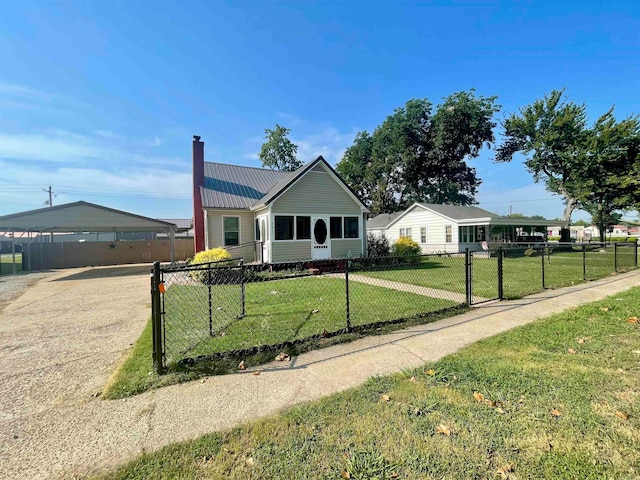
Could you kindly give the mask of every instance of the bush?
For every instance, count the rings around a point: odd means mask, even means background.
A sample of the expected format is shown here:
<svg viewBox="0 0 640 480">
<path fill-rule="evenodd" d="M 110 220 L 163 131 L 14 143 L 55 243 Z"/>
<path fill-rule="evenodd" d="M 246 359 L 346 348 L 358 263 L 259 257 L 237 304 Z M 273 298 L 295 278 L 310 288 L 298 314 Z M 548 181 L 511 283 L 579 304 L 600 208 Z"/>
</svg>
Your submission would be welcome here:
<svg viewBox="0 0 640 480">
<path fill-rule="evenodd" d="M 210 249 L 196 253 L 189 265 L 208 264 L 206 263 L 221 262 L 214 265 L 216 266 L 232 265 L 231 259 L 232 257 L 227 250 L 221 247 Z M 204 283 L 208 279 L 207 269 L 200 270 L 192 270 L 188 273 L 192 278 L 196 279 Z M 229 260 L 229 262 L 224 262 L 224 260 Z"/>
<path fill-rule="evenodd" d="M 420 255 L 421 251 L 420 247 L 417 242 L 407 237 L 402 237 L 394 243 L 393 250 L 393 254 L 400 256 L 415 256 Z"/>
<path fill-rule="evenodd" d="M 370 232 L 367 236 L 367 253 L 369 257 L 375 257 L 388 256 L 390 252 L 390 247 L 389 242 L 385 235 L 383 234 L 379 237 L 373 235 Z"/>
</svg>

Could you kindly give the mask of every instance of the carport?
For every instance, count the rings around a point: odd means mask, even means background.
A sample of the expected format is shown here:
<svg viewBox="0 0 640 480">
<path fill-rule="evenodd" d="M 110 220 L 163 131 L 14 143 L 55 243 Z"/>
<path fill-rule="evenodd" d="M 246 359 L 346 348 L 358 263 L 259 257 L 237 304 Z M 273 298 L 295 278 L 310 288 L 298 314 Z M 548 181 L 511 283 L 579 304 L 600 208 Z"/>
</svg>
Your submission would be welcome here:
<svg viewBox="0 0 640 480">
<path fill-rule="evenodd" d="M 35 233 L 42 241 L 42 235 L 46 233 L 91 232 L 161 232 L 169 234 L 170 244 L 170 257 L 172 264 L 175 260 L 175 239 L 176 225 L 168 222 L 138 215 L 83 201 L 77 202 L 12 214 L 0 217 L 0 232 L 10 232 L 12 239 L 12 252 L 15 258 L 15 232 Z M 31 270 L 31 259 L 29 255 L 29 270 Z M 31 239 L 29 244 L 35 239 Z"/>
</svg>

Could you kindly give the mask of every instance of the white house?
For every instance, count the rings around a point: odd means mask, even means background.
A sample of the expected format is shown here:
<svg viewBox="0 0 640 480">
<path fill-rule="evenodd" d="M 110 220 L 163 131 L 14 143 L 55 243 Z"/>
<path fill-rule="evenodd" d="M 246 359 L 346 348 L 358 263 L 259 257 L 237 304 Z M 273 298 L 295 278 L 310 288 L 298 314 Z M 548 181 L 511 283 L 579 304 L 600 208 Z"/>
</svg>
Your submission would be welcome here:
<svg viewBox="0 0 640 480">
<path fill-rule="evenodd" d="M 392 214 L 381 214 L 369 220 L 367 224 L 367 232 L 376 236 L 386 235 L 391 245 L 401 237 L 409 237 L 419 244 L 423 253 L 460 252 L 468 248 L 473 251 L 483 249 L 483 242 L 500 242 L 530 241 L 536 239 L 544 240 L 547 226 L 554 225 L 554 221 L 525 218 L 515 218 L 503 217 L 478 207 L 466 206 L 415 203 L 406 210 Z"/>
</svg>

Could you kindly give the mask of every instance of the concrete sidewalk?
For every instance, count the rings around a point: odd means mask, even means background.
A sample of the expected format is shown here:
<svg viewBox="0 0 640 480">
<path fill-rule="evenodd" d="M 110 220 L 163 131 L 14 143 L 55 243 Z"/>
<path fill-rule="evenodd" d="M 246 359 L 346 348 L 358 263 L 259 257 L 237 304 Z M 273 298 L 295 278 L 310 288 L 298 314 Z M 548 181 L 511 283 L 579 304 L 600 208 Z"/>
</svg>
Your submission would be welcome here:
<svg viewBox="0 0 640 480">
<path fill-rule="evenodd" d="M 273 414 L 285 408 L 359 385 L 372 376 L 397 372 L 435 360 L 479 340 L 564 310 L 618 293 L 640 284 L 640 270 L 564 289 L 546 291 L 521 300 L 489 304 L 475 308 L 461 315 L 384 335 L 366 337 L 353 342 L 303 354 L 289 362 L 276 362 L 259 367 L 260 375 L 253 375 L 251 371 L 230 375 L 210 377 L 205 380 L 167 387 L 122 400 L 108 401 L 92 398 L 52 407 L 31 417 L 28 422 L 29 442 L 21 443 L 20 448 L 5 450 L 3 478 L 46 478 L 59 475 L 70 476 L 94 468 L 109 467 L 170 443 L 194 438 L 208 432 L 232 427 L 251 420 Z M 144 294 L 149 295 L 146 281 Z"/>
</svg>

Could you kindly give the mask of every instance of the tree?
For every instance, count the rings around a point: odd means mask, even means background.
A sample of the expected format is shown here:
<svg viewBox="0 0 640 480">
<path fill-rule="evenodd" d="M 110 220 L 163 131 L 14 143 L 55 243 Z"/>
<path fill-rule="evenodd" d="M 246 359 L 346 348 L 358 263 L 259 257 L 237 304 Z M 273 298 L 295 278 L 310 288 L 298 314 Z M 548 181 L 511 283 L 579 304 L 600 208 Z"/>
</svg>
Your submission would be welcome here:
<svg viewBox="0 0 640 480">
<path fill-rule="evenodd" d="M 388 116 L 371 136 L 367 131 L 358 133 L 353 145 L 347 149 L 343 158 L 336 167 L 339 174 L 347 181 L 374 213 L 399 211 L 416 201 L 467 205 L 475 203 L 475 196 L 480 180 L 476 177 L 475 170 L 467 165 L 467 160 L 478 156 L 482 147 L 494 141 L 493 130 L 495 124 L 491 117 L 500 109 L 495 103 L 496 97 L 477 97 L 472 91 L 453 93 L 434 109 L 428 99 L 412 99 Z"/>
<path fill-rule="evenodd" d="M 600 232 L 600 241 L 604 241 L 606 227 L 618 223 L 622 215 L 617 210 L 633 207 L 638 204 L 640 198 L 639 191 L 640 180 L 638 166 L 640 162 L 640 122 L 637 116 L 629 117 L 619 122 L 614 118 L 613 107 L 601 116 L 587 132 L 584 161 L 580 166 L 579 176 L 583 179 L 577 186 L 581 207 L 591 214 L 593 222 L 598 225 Z"/>
<path fill-rule="evenodd" d="M 541 99 L 537 100 L 532 104 L 521 109 L 519 114 L 511 114 L 502 123 L 504 130 L 504 141 L 497 149 L 495 160 L 499 162 L 510 162 L 516 153 L 522 153 L 525 157 L 524 163 L 536 182 L 543 180 L 548 191 L 564 196 L 565 205 L 562 220 L 570 224 L 571 215 L 579 203 L 578 194 L 575 190 L 577 166 L 582 162 L 586 132 L 586 107 L 571 102 L 567 103 L 564 98 L 564 90 L 555 90 Z"/>
<path fill-rule="evenodd" d="M 291 130 L 276 124 L 275 129 L 265 129 L 265 137 L 266 141 L 262 145 L 259 157 L 262 162 L 263 167 L 286 171 L 293 171 L 301 167 L 303 163 L 299 160 L 296 157 L 298 147 L 287 138 Z"/>
</svg>

